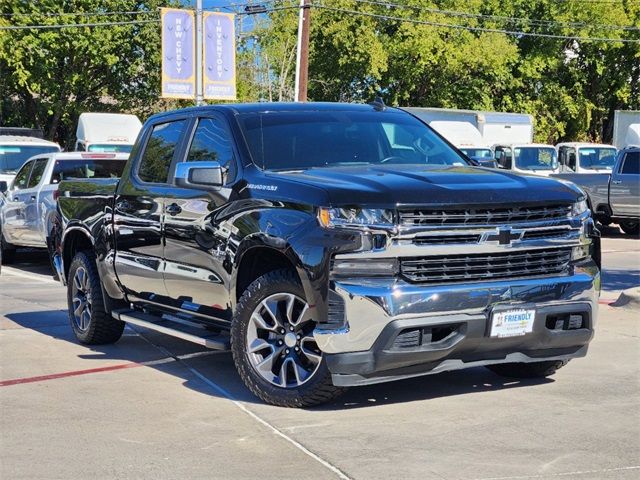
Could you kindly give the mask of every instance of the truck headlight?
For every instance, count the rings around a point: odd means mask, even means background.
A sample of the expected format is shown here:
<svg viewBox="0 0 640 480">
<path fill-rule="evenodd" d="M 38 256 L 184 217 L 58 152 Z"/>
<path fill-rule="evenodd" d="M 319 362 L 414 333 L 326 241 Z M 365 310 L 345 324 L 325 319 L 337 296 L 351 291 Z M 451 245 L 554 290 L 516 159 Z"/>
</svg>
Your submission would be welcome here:
<svg viewBox="0 0 640 480">
<path fill-rule="evenodd" d="M 318 211 L 318 219 L 320 224 L 324 227 L 351 226 L 390 227 L 394 226 L 394 215 L 392 210 L 380 209 L 354 208 L 320 208 Z"/>
<path fill-rule="evenodd" d="M 587 202 L 585 198 L 583 198 L 574 203 L 573 205 L 572 212 L 572 216 L 577 216 L 581 215 L 586 212 L 589 208 Z"/>
</svg>

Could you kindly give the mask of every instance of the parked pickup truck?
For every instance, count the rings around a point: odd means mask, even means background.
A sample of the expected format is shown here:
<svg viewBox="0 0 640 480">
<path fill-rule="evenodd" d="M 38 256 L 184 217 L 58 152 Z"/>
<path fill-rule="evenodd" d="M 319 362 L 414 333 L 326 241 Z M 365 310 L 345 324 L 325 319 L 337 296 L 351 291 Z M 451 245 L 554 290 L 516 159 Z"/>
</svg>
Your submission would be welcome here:
<svg viewBox="0 0 640 480">
<path fill-rule="evenodd" d="M 128 154 L 59 153 L 50 152 L 37 155 L 27 161 L 19 170 L 11 185 L 5 193 L 6 197 L 0 208 L 0 243 L 3 261 L 9 264 L 13 259 L 16 247 L 26 247 L 45 248 L 50 246 L 51 233 L 56 213 L 56 196 L 59 183 L 68 178 L 118 178 L 124 167 Z"/>
<path fill-rule="evenodd" d="M 596 219 L 605 226 L 611 223 L 618 223 L 624 232 L 637 237 L 640 233 L 640 147 L 630 147 L 619 151 L 611 173 L 565 173 L 553 175 L 555 177 L 573 182 L 582 188 L 588 196 L 589 205 Z"/>
<path fill-rule="evenodd" d="M 467 160 L 423 122 L 408 113 L 376 103 L 369 105 L 299 103 L 220 105 L 174 111 L 153 116 L 144 125 L 121 179 L 61 182 L 59 208 L 64 229 L 54 262 L 67 286 L 70 323 L 77 340 L 88 345 L 118 341 L 126 322 L 218 349 L 231 349 L 237 371 L 248 388 L 265 402 L 285 406 L 307 406 L 332 400 L 347 386 L 362 385 L 483 365 L 500 374 L 514 377 L 549 376 L 573 358 L 585 356 L 596 322 L 600 275 L 594 256 L 599 245 L 583 193 L 574 185 L 546 178 L 470 166 Z"/>
</svg>

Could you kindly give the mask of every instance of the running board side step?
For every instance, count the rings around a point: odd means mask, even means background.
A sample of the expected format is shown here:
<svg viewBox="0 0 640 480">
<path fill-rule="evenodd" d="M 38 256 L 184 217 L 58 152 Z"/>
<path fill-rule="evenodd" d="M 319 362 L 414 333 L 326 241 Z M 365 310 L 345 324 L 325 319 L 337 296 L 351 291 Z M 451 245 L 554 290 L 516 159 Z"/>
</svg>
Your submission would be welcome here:
<svg viewBox="0 0 640 480">
<path fill-rule="evenodd" d="M 111 312 L 113 318 L 129 324 L 135 325 L 198 344 L 211 349 L 220 350 L 229 350 L 230 346 L 230 341 L 228 336 L 218 334 L 210 332 L 202 328 L 195 328 L 160 317 L 131 310 L 115 310 Z"/>
</svg>

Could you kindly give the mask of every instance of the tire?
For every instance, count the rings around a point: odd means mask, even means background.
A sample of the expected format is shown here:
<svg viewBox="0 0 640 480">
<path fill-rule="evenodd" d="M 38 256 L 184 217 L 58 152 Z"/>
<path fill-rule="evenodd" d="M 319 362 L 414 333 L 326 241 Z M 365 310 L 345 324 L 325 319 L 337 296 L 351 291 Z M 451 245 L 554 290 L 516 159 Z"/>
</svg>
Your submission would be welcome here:
<svg viewBox="0 0 640 480">
<path fill-rule="evenodd" d="M 124 322 L 113 319 L 106 311 L 100 279 L 98 274 L 94 255 L 89 252 L 78 252 L 71 263 L 69 272 L 67 289 L 69 318 L 72 329 L 79 342 L 89 345 L 96 345 L 114 343 L 121 337 L 125 326 Z"/>
<path fill-rule="evenodd" d="M 15 246 L 5 241 L 4 236 L 0 230 L 0 245 L 1 253 L 0 257 L 3 264 L 7 265 L 13 263 L 15 260 L 16 250 Z"/>
<path fill-rule="evenodd" d="M 252 393 L 267 403 L 278 406 L 291 407 L 307 407 L 326 403 L 338 397 L 346 389 L 334 386 L 324 357 L 317 347 L 312 334 L 315 322 L 305 315 L 307 305 L 303 289 L 297 275 L 289 270 L 278 270 L 267 273 L 255 280 L 243 294 L 237 306 L 231 329 L 231 348 L 235 366 L 243 382 Z M 257 367 L 266 364 L 264 368 Z"/>
<path fill-rule="evenodd" d="M 510 363 L 491 365 L 487 366 L 488 369 L 501 376 L 513 378 L 541 378 L 550 376 L 556 373 L 557 370 L 567 364 L 569 361 L 542 361 L 544 362 L 521 363 Z"/>
<path fill-rule="evenodd" d="M 640 221 L 623 221 L 625 222 L 620 222 L 619 226 L 625 234 L 636 237 L 640 235 Z"/>
<path fill-rule="evenodd" d="M 47 245 L 48 257 L 50 266 L 52 273 L 53 279 L 57 281 L 58 280 L 59 280 L 58 274 L 54 264 L 53 259 L 55 252 L 55 250 L 53 246 L 52 241 L 48 236 L 47 239 Z"/>
</svg>

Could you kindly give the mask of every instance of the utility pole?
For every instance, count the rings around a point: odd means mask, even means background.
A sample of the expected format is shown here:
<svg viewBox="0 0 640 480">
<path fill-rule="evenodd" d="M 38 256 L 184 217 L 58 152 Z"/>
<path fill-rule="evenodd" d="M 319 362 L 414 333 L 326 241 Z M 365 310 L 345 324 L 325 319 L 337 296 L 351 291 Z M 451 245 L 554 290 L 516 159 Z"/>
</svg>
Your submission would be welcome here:
<svg viewBox="0 0 640 480">
<path fill-rule="evenodd" d="M 295 91 L 295 101 L 300 102 L 307 102 L 308 78 L 309 44 L 310 16 L 310 9 L 309 0 L 300 0 L 297 47 L 296 62 Z"/>
<path fill-rule="evenodd" d="M 196 76 L 196 105 L 200 106 L 204 104 L 203 85 L 203 17 L 202 0 L 196 0 Z"/>
</svg>

